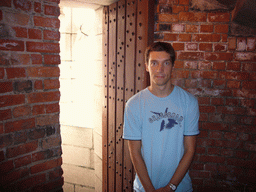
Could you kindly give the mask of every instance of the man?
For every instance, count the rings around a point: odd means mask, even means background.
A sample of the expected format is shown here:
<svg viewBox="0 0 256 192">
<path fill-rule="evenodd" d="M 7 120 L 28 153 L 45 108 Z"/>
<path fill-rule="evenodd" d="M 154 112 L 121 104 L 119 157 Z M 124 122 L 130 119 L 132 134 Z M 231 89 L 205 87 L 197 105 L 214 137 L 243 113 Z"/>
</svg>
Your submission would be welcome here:
<svg viewBox="0 0 256 192">
<path fill-rule="evenodd" d="M 196 145 L 196 137 L 199 133 L 198 126 L 199 112 L 197 99 L 189 93 L 177 86 L 174 86 L 171 82 L 171 74 L 173 69 L 175 58 L 175 53 L 171 44 L 162 42 L 156 42 L 147 48 L 145 55 L 146 69 L 150 76 L 150 86 L 138 93 L 128 100 L 125 108 L 124 123 L 124 129 L 123 138 L 127 139 L 131 157 L 136 173 L 134 184 L 134 190 L 139 192 L 166 191 L 188 192 L 193 191 L 191 180 L 188 174 L 188 170 L 194 156 Z"/>
</svg>

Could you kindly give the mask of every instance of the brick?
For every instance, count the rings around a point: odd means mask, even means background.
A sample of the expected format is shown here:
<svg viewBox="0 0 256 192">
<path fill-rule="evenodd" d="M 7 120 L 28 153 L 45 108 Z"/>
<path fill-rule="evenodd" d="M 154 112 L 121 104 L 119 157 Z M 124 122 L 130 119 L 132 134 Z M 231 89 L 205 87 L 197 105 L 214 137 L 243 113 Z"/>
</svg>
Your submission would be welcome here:
<svg viewBox="0 0 256 192">
<path fill-rule="evenodd" d="M 43 82 L 40 80 L 36 80 L 38 81 L 35 81 L 34 85 L 34 89 L 38 90 L 42 90 L 43 88 Z"/>
<path fill-rule="evenodd" d="M 256 62 L 256 57 L 255 53 L 249 52 L 237 52 L 235 53 L 234 54 L 235 60 L 240 61 L 251 61 Z"/>
<path fill-rule="evenodd" d="M 199 97 L 198 99 L 198 103 L 201 104 L 210 104 L 210 98 L 208 97 Z"/>
<path fill-rule="evenodd" d="M 9 12 L 5 12 L 5 15 L 6 23 L 11 23 L 13 25 L 24 26 L 28 26 L 29 24 L 30 16 L 27 14 L 26 14 L 19 12 L 13 13 Z"/>
<path fill-rule="evenodd" d="M 32 65 L 33 64 L 42 64 L 42 55 L 40 54 L 31 54 Z"/>
<path fill-rule="evenodd" d="M 3 134 L 4 132 L 3 127 L 3 123 L 0 123 L 0 134 Z"/>
<path fill-rule="evenodd" d="M 256 165 L 255 162 L 249 160 L 245 160 L 232 158 L 228 158 L 227 161 L 227 165 L 237 166 L 242 167 L 253 169 L 256 169 Z"/>
<path fill-rule="evenodd" d="M 198 68 L 198 69 L 203 70 L 211 70 L 212 68 L 212 63 L 211 62 L 203 61 L 199 61 Z"/>
<path fill-rule="evenodd" d="M 223 119 L 224 115 L 220 114 L 216 114 L 212 113 L 210 114 L 209 115 L 209 121 L 212 122 L 223 122 Z"/>
<path fill-rule="evenodd" d="M 214 105 L 223 105 L 224 103 L 224 99 L 222 98 L 211 98 L 211 104 Z"/>
<path fill-rule="evenodd" d="M 200 122 L 204 121 L 208 121 L 208 114 L 200 114 L 199 120 Z"/>
<path fill-rule="evenodd" d="M 226 71 L 227 70 L 240 71 L 241 69 L 241 63 L 237 62 L 228 62 L 227 65 Z"/>
<path fill-rule="evenodd" d="M 220 155 L 220 149 L 218 148 L 208 148 L 208 154 L 211 155 Z"/>
<path fill-rule="evenodd" d="M 219 42 L 221 40 L 221 36 L 218 34 L 193 34 L 192 39 L 192 41 L 201 42 Z"/>
<path fill-rule="evenodd" d="M 20 54 L 15 57 L 18 57 L 17 61 L 18 59 L 17 65 L 30 65 L 30 55 L 28 54 Z"/>
<path fill-rule="evenodd" d="M 229 129 L 229 125 L 224 123 L 217 123 L 209 122 L 206 122 L 202 123 L 202 125 L 203 129 L 214 130 L 220 130 L 224 131 L 222 130 L 227 130 Z"/>
<path fill-rule="evenodd" d="M 206 13 L 198 12 L 180 12 L 179 15 L 179 20 L 182 21 L 198 22 L 206 22 L 207 15 Z"/>
<path fill-rule="evenodd" d="M 0 20 L 1 22 L 3 18 L 3 14 L 1 9 L 0 11 Z"/>
<path fill-rule="evenodd" d="M 59 7 L 47 5 L 44 6 L 44 11 L 45 15 L 58 16 L 60 15 L 60 11 Z"/>
<path fill-rule="evenodd" d="M 204 147 L 201 147 L 197 146 L 196 150 L 196 154 L 205 154 L 205 150 L 206 151 Z"/>
<path fill-rule="evenodd" d="M 184 60 L 203 60 L 203 53 L 201 52 L 178 52 L 177 55 L 177 59 Z"/>
<path fill-rule="evenodd" d="M 28 153 L 35 151 L 38 147 L 38 141 L 35 141 L 21 145 L 10 148 L 9 149 L 8 147 L 6 152 L 7 158 L 17 157 L 16 156 Z"/>
<path fill-rule="evenodd" d="M 175 69 L 179 68 L 177 69 L 183 69 L 184 66 L 184 62 L 182 61 L 176 60 L 174 66 Z"/>
<path fill-rule="evenodd" d="M 222 43 L 223 44 L 218 43 L 220 44 L 214 44 L 214 51 L 218 52 L 219 51 L 227 51 L 227 45 Z"/>
<path fill-rule="evenodd" d="M 27 165 L 31 163 L 31 155 L 26 155 L 28 156 L 21 157 L 14 160 L 15 166 L 15 168 L 17 168 Z"/>
<path fill-rule="evenodd" d="M 196 61 L 188 61 L 184 63 L 184 69 L 197 69 L 198 66 L 198 62 Z"/>
<path fill-rule="evenodd" d="M 216 145 L 215 144 L 215 139 L 202 138 L 198 138 L 197 141 L 197 145 L 200 146 L 207 147 Z"/>
<path fill-rule="evenodd" d="M 216 163 L 224 163 L 225 162 L 225 158 L 220 156 L 200 156 L 199 161 L 200 162 Z"/>
<path fill-rule="evenodd" d="M 14 88 L 15 92 L 21 93 L 24 92 L 28 93 L 32 91 L 32 81 L 28 80 L 24 81 L 15 81 L 14 84 Z"/>
<path fill-rule="evenodd" d="M 245 151 L 235 151 L 235 156 L 238 158 L 243 159 L 247 159 L 249 156 L 249 152 Z"/>
<path fill-rule="evenodd" d="M 13 144 L 13 138 L 11 134 L 6 134 L 8 135 L 4 134 L 6 135 L 1 135 L 0 138 L 0 148 L 8 147 L 9 146 Z"/>
<path fill-rule="evenodd" d="M 59 169 L 54 170 L 50 172 L 49 173 L 49 179 L 52 180 L 56 180 L 54 179 L 61 177 L 63 175 L 63 171 L 60 167 Z"/>
<path fill-rule="evenodd" d="M 28 68 L 27 71 L 29 77 L 59 77 L 60 73 L 60 71 L 59 67 L 30 67 L 32 68 Z"/>
<path fill-rule="evenodd" d="M 177 41 L 178 37 L 178 34 L 165 33 L 164 36 L 164 40 L 167 41 Z"/>
<path fill-rule="evenodd" d="M 231 50 L 236 50 L 236 43 L 237 41 L 235 37 L 231 38 L 228 38 L 228 49 Z"/>
<path fill-rule="evenodd" d="M 0 1 L 0 7 L 11 7 L 12 2 L 7 0 L 3 0 L 5 1 Z"/>
<path fill-rule="evenodd" d="M 242 85 L 242 88 L 245 89 L 250 89 L 248 90 L 253 89 L 255 90 L 256 88 L 256 82 L 254 81 L 244 81 Z"/>
<path fill-rule="evenodd" d="M 221 147 L 230 148 L 234 150 L 235 149 L 242 149 L 243 147 L 243 142 L 238 141 L 234 140 L 236 141 L 230 140 L 216 140 L 216 141 L 215 143 L 216 147 Z"/>
<path fill-rule="evenodd" d="M 242 71 L 248 71 L 252 72 L 255 71 L 256 73 L 256 63 L 243 63 L 242 67 Z"/>
<path fill-rule="evenodd" d="M 253 72 L 249 74 L 249 80 L 255 81 L 256 79 L 256 73 L 253 73 Z"/>
<path fill-rule="evenodd" d="M 255 104 L 256 101 L 248 99 L 242 99 L 241 102 L 241 106 L 243 106 L 249 108 L 253 108 Z"/>
<path fill-rule="evenodd" d="M 37 140 L 43 138 L 45 135 L 45 129 L 43 128 L 36 128 L 38 129 L 33 129 L 28 132 L 28 138 L 31 140 Z"/>
<path fill-rule="evenodd" d="M 246 51 L 247 46 L 246 42 L 246 38 L 237 38 L 237 51 Z"/>
<path fill-rule="evenodd" d="M 211 43 L 199 43 L 199 50 L 202 51 L 212 51 L 212 47 L 213 47 Z"/>
<path fill-rule="evenodd" d="M 196 178 L 210 178 L 210 171 L 201 171 L 191 170 L 190 173 L 191 177 Z"/>
<path fill-rule="evenodd" d="M 215 29 L 214 32 L 217 33 L 228 33 L 229 31 L 229 25 L 227 24 L 223 24 L 225 25 L 215 25 Z"/>
<path fill-rule="evenodd" d="M 172 6 L 168 5 L 164 4 L 166 5 L 160 4 L 157 6 L 157 12 L 160 13 L 165 13 L 169 14 L 167 13 L 172 14 Z"/>
<path fill-rule="evenodd" d="M 179 41 L 191 41 L 191 34 L 179 34 Z"/>
<path fill-rule="evenodd" d="M 198 48 L 198 44 L 196 43 L 186 43 L 186 50 L 191 51 L 197 51 Z"/>
<path fill-rule="evenodd" d="M 234 151 L 230 149 L 221 149 L 221 155 L 227 157 L 233 157 L 234 155 Z"/>
<path fill-rule="evenodd" d="M 22 132 L 15 132 L 14 135 L 13 139 L 14 141 L 14 145 L 21 144 L 21 143 L 25 143 L 26 142 L 28 137 L 27 138 L 27 133 L 24 131 L 20 131 Z"/>
<path fill-rule="evenodd" d="M 162 41 L 164 39 L 165 35 L 164 33 L 154 33 L 154 39 L 160 41 Z"/>
<path fill-rule="evenodd" d="M 171 29 L 171 25 L 169 24 L 158 24 L 158 28 L 157 31 L 170 31 Z"/>
<path fill-rule="evenodd" d="M 32 187 L 32 191 L 42 191 L 55 190 L 62 187 L 64 184 L 64 177 L 59 177 L 57 180 L 56 178 L 53 180 L 49 180 L 52 182 L 46 182 L 48 183 L 41 184 L 33 188 Z"/>
<path fill-rule="evenodd" d="M 56 89 L 60 88 L 60 83 L 58 79 L 47 79 L 49 80 L 44 80 L 44 88 L 45 90 L 50 89 Z"/>
<path fill-rule="evenodd" d="M 216 70 L 225 70 L 226 68 L 226 63 L 224 62 L 214 62 L 213 65 L 213 69 Z"/>
<path fill-rule="evenodd" d="M 13 28 L 15 31 L 16 37 L 25 38 L 29 37 L 28 36 L 28 29 L 27 28 L 19 27 L 13 27 Z"/>
<path fill-rule="evenodd" d="M 221 139 L 223 134 L 222 133 L 221 131 L 211 131 L 209 134 L 209 136 L 210 138 Z"/>
<path fill-rule="evenodd" d="M 247 40 L 247 51 L 255 51 L 256 45 L 256 38 L 250 37 L 248 37 Z"/>
<path fill-rule="evenodd" d="M 60 96 L 60 92 L 59 91 L 55 91 L 53 92 L 44 92 L 34 93 L 30 93 L 27 98 L 28 99 L 28 103 L 37 103 L 46 102 L 59 101 Z"/>
<path fill-rule="evenodd" d="M 176 14 L 180 12 L 184 12 L 185 8 L 184 6 L 174 5 L 172 7 L 172 13 Z"/>
<path fill-rule="evenodd" d="M 224 13 L 221 12 L 217 13 L 208 13 L 208 21 L 211 22 L 229 22 L 230 20 L 230 13 Z"/>
<path fill-rule="evenodd" d="M 17 105 L 25 103 L 25 95 L 3 95 L 5 96 L 0 96 L 0 107 L 4 107 L 9 106 Z"/>
<path fill-rule="evenodd" d="M 239 140 L 243 141 L 247 141 L 252 142 L 253 140 L 253 138 L 251 134 L 242 133 L 238 135 Z M 254 123 L 250 123 L 254 120 L 249 119 L 248 122 L 246 122 L 244 123 L 244 119 L 241 121 L 239 121 L 243 124 L 253 124 Z M 243 117 L 245 118 L 245 122 L 246 121 L 248 120 L 246 119 L 250 117 Z"/>
<path fill-rule="evenodd" d="M 49 158 L 52 157 L 52 152 L 51 150 L 48 150 L 44 151 L 40 151 L 32 154 L 32 162 L 34 162 L 44 160 Z"/>
<path fill-rule="evenodd" d="M 199 31 L 199 25 L 193 25 L 187 24 L 186 27 L 186 32 L 189 33 L 198 33 Z"/>
<path fill-rule="evenodd" d="M 51 148 L 54 147 L 60 146 L 61 142 L 61 141 L 60 137 L 51 137 L 44 139 L 42 142 L 42 148 L 45 149 Z"/>
<path fill-rule="evenodd" d="M 52 40 L 59 41 L 60 39 L 60 33 L 58 31 L 44 30 L 43 32 L 43 36 L 45 40 Z"/>
<path fill-rule="evenodd" d="M 237 133 L 229 132 L 228 132 L 224 134 L 224 138 L 228 140 L 236 140 L 237 136 Z"/>
<path fill-rule="evenodd" d="M 216 109 L 215 106 L 199 106 L 200 112 L 203 113 L 214 113 Z"/>
<path fill-rule="evenodd" d="M 37 16 L 34 16 L 34 25 L 36 26 L 45 27 L 54 28 L 58 29 L 60 26 L 60 20 L 56 18 L 49 18 Z"/>
<path fill-rule="evenodd" d="M 19 106 L 14 108 L 13 111 L 13 115 L 15 118 L 18 117 L 27 116 L 31 114 L 31 107 L 26 105 L 24 106 Z"/>
<path fill-rule="evenodd" d="M 189 79 L 186 79 L 185 82 L 185 87 L 190 88 L 196 88 L 197 86 L 197 80 L 191 79 L 193 80 Z"/>
<path fill-rule="evenodd" d="M 12 160 L 9 160 L 0 164 L 0 170 L 2 174 L 8 173 L 9 172 L 13 170 L 14 169 L 14 165 Z"/>
<path fill-rule="evenodd" d="M 220 72 L 219 75 L 220 78 L 223 79 L 238 80 L 247 80 L 249 76 L 250 75 L 246 72 Z"/>
<path fill-rule="evenodd" d="M 14 132 L 27 129 L 31 129 L 31 128 L 35 127 L 35 120 L 34 118 L 31 118 L 27 119 L 23 119 L 5 123 L 5 132 L 7 133 Z"/>
<path fill-rule="evenodd" d="M 13 90 L 12 82 L 0 82 L 0 93 L 6 93 L 14 91 Z"/>
<path fill-rule="evenodd" d="M 184 43 L 173 43 L 173 47 L 175 51 L 182 50 L 180 51 L 184 51 Z M 176 64 L 175 63 L 175 65 L 176 65 Z"/>
<path fill-rule="evenodd" d="M 226 34 L 222 34 L 221 37 L 222 37 L 221 40 L 223 42 L 227 42 L 228 40 L 228 35 Z"/>
<path fill-rule="evenodd" d="M 238 106 L 239 104 L 239 99 L 227 98 L 226 101 L 226 105 L 234 106 Z"/>
<path fill-rule="evenodd" d="M 41 13 L 41 3 L 39 2 L 34 2 L 34 11 L 38 13 Z"/>
<path fill-rule="evenodd" d="M 50 53 L 59 53 L 60 51 L 59 43 L 52 43 L 36 42 L 28 42 L 26 43 L 27 51 L 31 52 L 35 52 Z"/>
<path fill-rule="evenodd" d="M 233 93 L 234 97 L 238 97 L 249 98 L 255 98 L 256 92 L 255 90 L 233 90 Z"/>
<path fill-rule="evenodd" d="M 28 33 L 29 39 L 42 39 L 42 31 L 39 29 L 28 29 Z"/>
<path fill-rule="evenodd" d="M 172 24 L 172 32 L 185 32 L 185 25 L 179 24 Z"/>
<path fill-rule="evenodd" d="M 60 59 L 60 55 L 44 55 L 44 64 L 54 65 L 58 64 L 57 65 L 61 63 Z"/>
<path fill-rule="evenodd" d="M 191 77 L 193 78 L 197 78 L 210 79 L 216 79 L 218 75 L 218 72 L 212 71 L 192 71 L 191 73 Z"/>
<path fill-rule="evenodd" d="M 0 110 L 0 121 L 7 120 L 7 119 L 11 119 L 12 117 L 11 110 L 10 109 L 6 109 L 4 110 Z"/>
<path fill-rule="evenodd" d="M 244 114 L 246 110 L 243 108 L 236 107 L 226 106 L 217 106 L 217 113 L 227 114 L 231 114 L 242 115 Z"/>
<path fill-rule="evenodd" d="M 58 114 L 54 115 L 50 114 L 51 115 L 46 115 L 37 117 L 36 120 L 38 126 L 50 125 L 54 124 L 58 124 L 59 122 L 59 116 Z"/>
<path fill-rule="evenodd" d="M 15 188 L 16 188 L 20 191 L 26 191 L 27 189 L 42 183 L 45 183 L 46 181 L 46 174 L 45 173 L 38 175 L 34 175 L 30 177 L 20 181 L 15 184 Z"/>
<path fill-rule="evenodd" d="M 20 9 L 24 11 L 28 11 L 27 12 L 31 10 L 31 2 L 27 0 L 14 0 L 13 2 L 16 9 Z"/>
<path fill-rule="evenodd" d="M 0 50 L 7 51 L 24 51 L 24 42 L 22 41 L 12 40 L 4 39 L 0 39 Z"/>
<path fill-rule="evenodd" d="M 3 79 L 5 75 L 5 73 L 4 68 L 0 68 L 0 79 Z"/>
<path fill-rule="evenodd" d="M 7 77 L 8 79 L 19 78 L 26 77 L 26 73 L 25 68 L 20 68 L 16 67 L 18 68 L 6 68 Z"/>
<path fill-rule="evenodd" d="M 179 21 L 179 19 L 178 15 L 170 14 L 159 14 L 159 20 L 160 24 L 162 22 L 174 23 Z"/>
<path fill-rule="evenodd" d="M 221 60 L 225 61 L 229 61 L 233 60 L 233 53 L 226 53 L 228 52 L 222 53 L 223 52 L 217 53 L 218 52 L 210 53 L 206 52 L 205 55 L 205 60 L 210 60 L 217 61 L 215 60 L 219 61 Z"/>
<path fill-rule="evenodd" d="M 200 28 L 200 32 L 205 33 L 205 32 L 209 33 L 213 32 L 213 25 L 201 25 Z"/>
<path fill-rule="evenodd" d="M 222 80 L 217 80 L 213 81 L 213 87 L 215 88 L 224 89 L 226 86 L 226 81 Z"/>
</svg>

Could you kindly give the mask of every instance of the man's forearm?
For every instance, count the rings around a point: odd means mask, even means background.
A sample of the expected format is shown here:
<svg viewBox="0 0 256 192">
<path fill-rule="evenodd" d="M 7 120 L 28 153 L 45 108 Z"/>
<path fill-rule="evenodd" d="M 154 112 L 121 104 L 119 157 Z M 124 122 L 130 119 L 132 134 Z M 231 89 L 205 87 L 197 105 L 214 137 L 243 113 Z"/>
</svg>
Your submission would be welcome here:
<svg viewBox="0 0 256 192">
<path fill-rule="evenodd" d="M 140 180 L 140 181 L 144 188 L 146 192 L 150 192 L 155 190 L 153 185 L 148 174 L 147 170 L 146 165 L 141 154 L 141 141 L 128 141 L 129 148 L 130 152 L 131 159 L 136 172 Z"/>
</svg>

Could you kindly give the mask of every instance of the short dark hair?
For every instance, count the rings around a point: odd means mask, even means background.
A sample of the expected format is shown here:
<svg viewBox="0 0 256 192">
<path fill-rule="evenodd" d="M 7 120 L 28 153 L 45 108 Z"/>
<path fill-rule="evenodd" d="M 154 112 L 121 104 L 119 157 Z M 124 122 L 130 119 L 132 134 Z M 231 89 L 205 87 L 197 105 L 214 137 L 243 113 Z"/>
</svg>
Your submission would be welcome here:
<svg viewBox="0 0 256 192">
<path fill-rule="evenodd" d="M 172 63 L 172 65 L 174 65 L 175 57 L 175 52 L 171 44 L 170 43 L 162 42 L 154 42 L 154 43 L 147 47 L 146 51 L 145 52 L 145 61 L 148 65 L 150 52 L 157 51 L 164 51 L 170 54 L 171 59 Z"/>
</svg>

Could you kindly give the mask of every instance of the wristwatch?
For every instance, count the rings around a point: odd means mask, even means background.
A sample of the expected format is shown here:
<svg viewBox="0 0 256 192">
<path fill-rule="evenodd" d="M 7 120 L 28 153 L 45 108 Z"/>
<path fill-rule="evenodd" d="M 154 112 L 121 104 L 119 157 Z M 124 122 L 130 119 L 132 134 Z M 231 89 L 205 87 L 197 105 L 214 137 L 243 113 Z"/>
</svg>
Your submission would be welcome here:
<svg viewBox="0 0 256 192">
<path fill-rule="evenodd" d="M 169 183 L 170 188 L 174 191 L 175 191 L 177 187 L 175 187 L 177 186 L 171 183 L 170 185 Z"/>
</svg>

